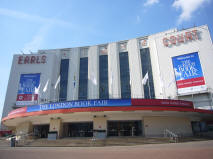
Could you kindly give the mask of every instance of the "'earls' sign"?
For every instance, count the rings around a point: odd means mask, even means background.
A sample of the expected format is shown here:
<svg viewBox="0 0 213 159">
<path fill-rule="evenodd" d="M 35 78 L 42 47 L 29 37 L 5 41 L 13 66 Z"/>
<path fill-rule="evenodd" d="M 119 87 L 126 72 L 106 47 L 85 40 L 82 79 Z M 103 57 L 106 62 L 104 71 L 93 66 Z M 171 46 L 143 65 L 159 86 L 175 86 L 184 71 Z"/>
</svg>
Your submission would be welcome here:
<svg viewBox="0 0 213 159">
<path fill-rule="evenodd" d="M 47 57 L 44 55 L 42 56 L 19 56 L 18 59 L 18 64 L 41 64 L 39 63 L 44 64 L 46 63 L 46 61 Z"/>
<path fill-rule="evenodd" d="M 163 42 L 164 46 L 169 47 L 173 45 L 176 45 L 187 42 L 188 41 L 194 40 L 198 40 L 199 39 L 197 30 L 191 30 L 193 31 L 189 31 L 182 34 L 176 35 L 174 36 L 173 34 L 172 36 L 163 38 Z"/>
</svg>

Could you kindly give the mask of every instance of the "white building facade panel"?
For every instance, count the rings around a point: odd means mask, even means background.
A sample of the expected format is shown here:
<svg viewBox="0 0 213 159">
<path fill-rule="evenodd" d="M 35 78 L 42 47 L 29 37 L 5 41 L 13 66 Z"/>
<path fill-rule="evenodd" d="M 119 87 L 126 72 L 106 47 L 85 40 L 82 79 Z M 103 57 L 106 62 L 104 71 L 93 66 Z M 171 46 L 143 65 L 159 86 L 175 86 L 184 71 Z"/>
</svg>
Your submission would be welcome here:
<svg viewBox="0 0 213 159">
<path fill-rule="evenodd" d="M 17 130 L 21 131 L 22 127 L 17 125 L 25 125 L 26 131 L 32 130 L 32 126 L 39 125 L 49 124 L 52 132 L 55 123 L 58 132 L 63 136 L 63 131 L 67 131 L 68 136 L 72 128 L 71 124 L 86 124 L 98 131 L 107 131 L 108 135 L 127 135 L 162 136 L 165 129 L 169 129 L 176 132 L 179 132 L 187 136 L 192 135 L 192 128 L 191 124 L 196 124 L 201 121 L 202 117 L 195 111 L 191 103 L 192 108 L 187 108 L 178 100 L 188 100 L 194 102 L 194 107 L 204 109 L 208 109 L 212 110 L 213 106 L 212 94 L 213 92 L 213 76 L 211 68 L 213 68 L 213 46 L 207 25 L 205 25 L 178 31 L 174 29 L 144 37 L 105 44 L 92 46 L 62 49 L 44 50 L 39 50 L 37 54 L 21 55 L 23 54 L 14 55 L 8 85 L 2 117 L 9 126 L 16 126 Z M 199 90 L 185 93 L 181 93 L 177 85 L 173 61 L 174 57 L 191 53 L 198 53 L 206 88 L 205 90 Z M 27 114 L 27 105 L 20 105 L 16 104 L 21 74 L 35 74 L 40 72 L 40 78 L 36 111 L 31 106 L 28 112 L 39 112 L 41 116 L 27 116 L 26 118 L 18 117 L 17 120 L 7 120 L 9 112 L 21 106 L 20 110 Z M 100 70 L 107 71 L 107 86 L 100 80 Z M 107 65 L 103 65 L 100 69 L 100 57 L 107 57 Z M 121 123 L 128 127 L 128 130 L 119 129 Z M 108 95 L 105 99 L 99 97 L 107 91 Z M 126 98 L 129 92 L 123 92 L 129 89 L 129 83 L 131 93 L 130 97 Z M 127 62 L 129 65 L 129 71 L 119 67 L 127 66 Z M 188 114 L 184 112 L 180 113 L 182 108 L 190 112 Z M 38 61 L 43 56 L 45 56 L 45 62 Z M 85 62 L 87 66 L 84 65 L 81 70 L 81 61 Z M 101 90 L 101 84 L 107 88 L 105 91 Z M 206 115 L 206 119 L 212 119 L 211 115 Z M 121 58 L 127 61 L 121 65 Z M 27 120 L 27 124 L 22 124 L 25 119 Z M 115 130 L 113 126 L 117 126 L 118 130 Z M 53 112 L 60 107 L 57 113 Z M 102 74 L 104 81 L 106 77 Z M 170 111 L 175 112 L 173 116 Z M 184 101 L 183 104 L 190 104 Z M 157 105 L 152 103 L 157 101 Z M 110 104 L 112 101 L 115 105 Z M 48 109 L 50 113 L 46 113 Z M 148 76 L 145 75 L 148 71 Z M 149 104 L 145 105 L 146 101 Z M 146 77 L 148 77 L 144 83 Z M 102 67 L 107 66 L 107 68 Z"/>
</svg>

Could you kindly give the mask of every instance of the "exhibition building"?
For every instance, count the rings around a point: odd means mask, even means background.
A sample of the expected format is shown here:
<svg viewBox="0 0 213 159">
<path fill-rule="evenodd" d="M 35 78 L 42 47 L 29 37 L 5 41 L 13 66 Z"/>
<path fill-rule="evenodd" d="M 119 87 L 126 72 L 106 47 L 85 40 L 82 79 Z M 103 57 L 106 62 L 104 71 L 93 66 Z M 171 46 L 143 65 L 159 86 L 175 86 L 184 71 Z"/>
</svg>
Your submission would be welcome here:
<svg viewBox="0 0 213 159">
<path fill-rule="evenodd" d="M 205 25 L 181 30 L 173 29 L 150 35 L 127 40 L 91 46 L 87 46 L 72 48 L 41 50 L 35 53 L 27 54 L 18 54 L 14 55 L 4 105 L 2 119 L 1 121 L 5 128 L 12 131 L 18 135 L 25 134 L 32 134 L 40 138 L 46 138 L 53 133 L 57 133 L 57 138 L 68 137 L 94 137 L 99 138 L 127 136 L 159 137 L 164 135 L 165 129 L 183 136 L 192 136 L 204 132 L 213 132 L 213 70 L 213 45 L 207 24 Z"/>
</svg>

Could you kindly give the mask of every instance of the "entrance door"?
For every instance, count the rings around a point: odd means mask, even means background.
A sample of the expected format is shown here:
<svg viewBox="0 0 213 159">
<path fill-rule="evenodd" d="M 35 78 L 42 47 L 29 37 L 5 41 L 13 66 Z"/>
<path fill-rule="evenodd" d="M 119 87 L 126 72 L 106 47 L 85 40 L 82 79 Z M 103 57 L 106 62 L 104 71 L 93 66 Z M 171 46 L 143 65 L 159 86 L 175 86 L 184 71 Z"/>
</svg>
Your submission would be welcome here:
<svg viewBox="0 0 213 159">
<path fill-rule="evenodd" d="M 92 137 L 93 135 L 93 122 L 81 122 L 83 123 L 79 122 L 81 123 L 68 123 L 64 124 L 64 131 L 66 131 L 65 133 L 65 137 Z"/>
<path fill-rule="evenodd" d="M 107 126 L 108 126 L 107 133 L 108 136 L 141 136 L 142 134 L 142 121 L 108 121 Z"/>
<path fill-rule="evenodd" d="M 49 125 L 34 125 L 33 130 L 34 135 L 40 138 L 47 138 L 49 130 Z"/>
</svg>

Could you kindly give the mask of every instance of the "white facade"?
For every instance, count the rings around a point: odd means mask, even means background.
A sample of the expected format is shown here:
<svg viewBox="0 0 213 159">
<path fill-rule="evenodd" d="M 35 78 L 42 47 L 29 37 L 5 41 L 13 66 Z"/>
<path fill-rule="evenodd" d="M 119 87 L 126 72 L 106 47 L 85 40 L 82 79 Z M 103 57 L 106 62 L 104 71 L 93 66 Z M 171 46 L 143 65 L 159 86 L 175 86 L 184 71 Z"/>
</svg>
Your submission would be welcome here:
<svg viewBox="0 0 213 159">
<path fill-rule="evenodd" d="M 144 88 L 142 82 L 143 77 L 142 76 L 140 54 L 140 49 L 146 47 L 150 49 L 150 54 L 155 93 L 155 98 L 162 99 L 185 99 L 194 101 L 195 107 L 212 108 L 212 102 L 213 75 L 211 69 L 213 65 L 212 61 L 213 57 L 213 47 L 208 28 L 205 24 L 204 26 L 192 28 L 185 30 L 177 31 L 177 29 L 170 30 L 145 37 L 138 38 L 125 41 L 117 42 L 101 45 L 75 48 L 48 50 L 39 50 L 37 54 L 21 55 L 14 55 L 8 86 L 3 113 L 4 118 L 13 108 L 11 107 L 16 107 L 16 100 L 19 82 L 21 74 L 41 73 L 40 79 L 39 96 L 38 102 L 40 103 L 50 101 L 57 101 L 59 94 L 59 88 L 54 88 L 60 73 L 60 63 L 61 59 L 69 59 L 69 66 L 67 92 L 67 100 L 78 100 L 79 70 L 80 57 L 88 57 L 88 99 L 99 99 L 99 64 L 100 48 L 106 45 L 108 57 L 108 74 L 109 98 L 121 98 L 120 73 L 119 56 L 119 52 L 128 51 L 131 89 L 131 98 L 144 98 Z M 172 57 L 185 54 L 191 53 L 198 52 L 207 88 L 207 90 L 203 92 L 197 92 L 186 94 L 178 95 L 172 62 Z M 165 46 L 162 38 L 180 35 L 193 30 L 197 30 L 198 35 L 198 39 L 189 40 L 183 43 L 177 44 L 178 45 Z M 19 56 L 42 56 L 43 54 L 47 57 L 46 63 L 32 64 L 18 64 L 18 60 Z M 48 81 L 48 85 L 46 91 L 43 90 Z"/>
<path fill-rule="evenodd" d="M 108 55 L 108 89 L 109 99 L 122 99 L 120 57 L 120 52 L 128 52 L 129 74 L 129 80 L 132 99 L 140 99 L 147 98 L 145 85 L 142 83 L 146 72 L 143 72 L 143 67 L 147 66 L 142 63 L 141 50 L 148 49 L 149 51 L 151 65 L 150 66 L 152 71 L 149 70 L 149 75 L 152 74 L 154 86 L 154 91 L 155 99 L 161 99 L 188 100 L 193 102 L 195 108 L 206 109 L 212 110 L 213 106 L 212 90 L 213 86 L 213 74 L 211 70 L 213 67 L 212 58 L 213 60 L 213 46 L 207 25 L 201 26 L 178 31 L 177 29 L 173 29 L 148 36 L 122 41 L 99 45 L 73 48 L 46 50 L 40 50 L 35 54 L 20 54 L 14 55 L 4 106 L 2 118 L 5 125 L 11 127 L 16 127 L 16 131 L 28 132 L 32 131 L 34 125 L 39 125 L 50 124 L 49 131 L 57 130 L 61 137 L 64 130 L 66 132 L 66 123 L 85 122 L 93 122 L 93 129 L 108 130 L 108 122 L 113 121 L 135 121 L 141 123 L 142 127 L 142 135 L 147 136 L 162 136 L 165 128 L 183 134 L 187 136 L 192 135 L 192 129 L 191 122 L 200 121 L 205 118 L 205 121 L 212 121 L 212 112 L 205 112 L 202 115 L 192 109 L 182 112 L 174 107 L 174 110 L 168 109 L 164 110 L 156 109 L 137 109 L 133 110 L 129 106 L 129 110 L 121 109 L 102 111 L 82 111 L 73 112 L 69 110 L 51 113 L 39 112 L 41 114 L 26 115 L 13 117 L 8 115 L 12 110 L 22 107 L 16 113 L 23 110 L 27 113 L 23 108 L 30 105 L 22 104 L 24 105 L 17 104 L 17 98 L 20 82 L 20 78 L 22 74 L 31 74 L 40 73 L 40 80 L 38 88 L 38 99 L 36 104 L 40 104 L 58 102 L 61 88 L 60 85 L 62 78 L 60 74 L 61 70 L 61 62 L 64 58 L 69 62 L 67 78 L 67 86 L 66 101 L 79 100 L 80 58 L 88 57 L 88 67 L 87 100 L 96 99 L 100 99 L 100 87 L 101 83 L 100 79 L 99 56 Z M 182 89 L 178 85 L 177 74 L 175 77 L 175 67 L 173 61 L 178 56 L 191 54 L 192 53 L 197 53 L 205 82 L 197 86 L 188 86 Z M 150 97 L 150 86 L 148 85 Z M 178 105 L 180 109 L 184 106 Z M 202 85 L 202 89 L 193 89 L 200 88 Z M 184 90 L 181 94 L 180 90 Z M 151 80 L 150 75 L 148 80 Z"/>
</svg>

